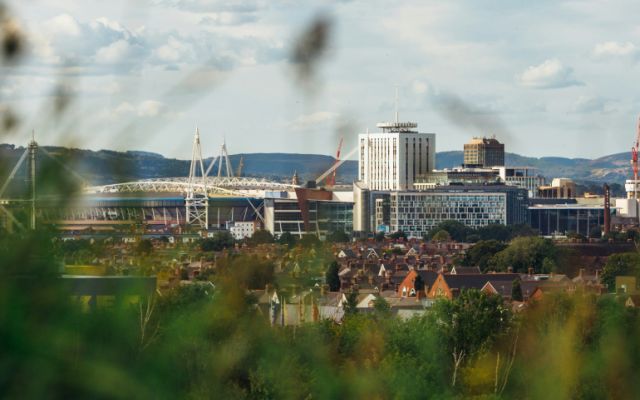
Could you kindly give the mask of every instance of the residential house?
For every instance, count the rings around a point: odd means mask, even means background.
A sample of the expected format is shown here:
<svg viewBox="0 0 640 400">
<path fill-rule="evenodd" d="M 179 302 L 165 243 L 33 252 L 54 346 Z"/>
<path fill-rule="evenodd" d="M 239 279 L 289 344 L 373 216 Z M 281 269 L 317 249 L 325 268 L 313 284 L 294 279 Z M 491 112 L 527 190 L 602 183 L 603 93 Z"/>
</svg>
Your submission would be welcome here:
<svg viewBox="0 0 640 400">
<path fill-rule="evenodd" d="M 428 295 L 429 298 L 435 298 L 444 297 L 450 299 L 457 297 L 464 289 L 474 289 L 481 290 L 488 281 L 498 281 L 511 282 L 520 279 L 520 275 L 513 273 L 472 274 L 453 275 L 440 273 L 434 283 L 429 290 Z"/>
<path fill-rule="evenodd" d="M 479 267 L 471 267 L 457 266 L 453 266 L 451 270 L 450 274 L 481 274 L 481 271 Z"/>
<path fill-rule="evenodd" d="M 432 270 L 413 270 L 408 272 L 405 277 L 399 285 L 396 292 L 399 297 L 425 297 L 429 290 L 436 280 L 438 276 L 438 273 Z M 415 280 L 418 275 L 420 276 L 424 284 L 424 293 L 416 293 L 415 288 Z"/>
</svg>

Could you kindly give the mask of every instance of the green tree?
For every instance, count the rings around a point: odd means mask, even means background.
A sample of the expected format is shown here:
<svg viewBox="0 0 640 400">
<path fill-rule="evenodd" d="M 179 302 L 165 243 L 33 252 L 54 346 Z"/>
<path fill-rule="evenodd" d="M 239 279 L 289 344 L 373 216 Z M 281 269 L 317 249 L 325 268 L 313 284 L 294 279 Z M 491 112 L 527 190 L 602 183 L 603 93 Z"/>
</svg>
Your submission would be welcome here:
<svg viewBox="0 0 640 400">
<path fill-rule="evenodd" d="M 329 290 L 335 292 L 340 290 L 339 265 L 337 261 L 333 261 L 326 270 L 325 275 L 325 279 L 326 283 L 329 287 Z"/>
<path fill-rule="evenodd" d="M 233 247 L 235 241 L 233 237 L 229 232 L 225 231 L 222 231 L 215 233 L 213 237 L 200 240 L 200 249 L 205 252 L 212 251 L 220 251 L 224 249 Z"/>
<path fill-rule="evenodd" d="M 342 243 L 349 242 L 351 238 L 350 237 L 346 232 L 342 231 L 336 231 L 329 233 L 326 238 L 326 241 L 332 243 Z"/>
<path fill-rule="evenodd" d="M 374 237 L 376 242 L 380 242 L 384 241 L 385 237 L 385 233 L 383 232 L 377 232 Z"/>
<path fill-rule="evenodd" d="M 443 344 L 453 359 L 451 382 L 451 387 L 456 385 L 458 372 L 463 365 L 473 360 L 490 346 L 499 335 L 505 332 L 510 323 L 510 311 L 504 304 L 500 296 L 486 294 L 478 290 L 463 290 L 457 298 L 451 301 L 447 300 L 441 300 L 436 303 L 432 314 L 433 322 L 437 327 Z"/>
<path fill-rule="evenodd" d="M 398 239 L 402 239 L 406 240 L 407 238 L 407 234 L 401 230 L 394 232 L 389 235 L 390 238 L 396 240 Z"/>
<path fill-rule="evenodd" d="M 430 231 L 427 235 L 427 239 L 431 239 L 435 233 L 443 230 L 448 232 L 452 240 L 459 242 L 463 242 L 467 240 L 467 236 L 475 231 L 458 221 L 452 220 L 447 220 L 441 222 L 432 229 Z"/>
<path fill-rule="evenodd" d="M 302 247 L 307 248 L 317 247 L 321 242 L 320 241 L 318 237 L 314 234 L 304 234 L 300 240 L 299 243 Z"/>
<path fill-rule="evenodd" d="M 358 311 L 357 307 L 358 303 L 358 296 L 359 294 L 357 290 L 350 290 L 346 295 L 346 302 L 343 306 L 344 311 L 345 315 L 352 315 L 357 313 Z"/>
<path fill-rule="evenodd" d="M 602 271 L 601 278 L 603 284 L 606 284 L 610 292 L 615 291 L 615 278 L 618 276 L 622 276 L 629 275 L 639 277 L 640 275 L 640 254 L 636 253 L 617 253 L 619 254 L 614 254 L 608 257 L 607 261 Z"/>
<path fill-rule="evenodd" d="M 149 255 L 153 250 L 153 244 L 151 240 L 149 239 L 142 239 L 137 243 L 136 247 L 136 251 L 138 254 L 145 255 Z"/>
<path fill-rule="evenodd" d="M 425 288 L 425 283 L 422 277 L 418 272 L 415 279 L 414 280 L 414 289 L 418 297 L 419 297 L 421 292 L 422 294 Z"/>
<path fill-rule="evenodd" d="M 289 232 L 283 232 L 279 237 L 277 241 L 278 241 L 279 244 L 286 245 L 290 248 L 294 247 L 297 241 L 295 237 Z"/>
<path fill-rule="evenodd" d="M 505 271 L 509 266 L 513 267 L 514 272 L 527 272 L 529 267 L 533 267 L 536 272 L 544 271 L 549 273 L 559 256 L 558 250 L 551 240 L 538 237 L 520 237 L 513 240 L 507 248 L 497 253 L 493 259 L 498 270 Z M 546 263 L 543 260 L 548 259 Z"/>
<path fill-rule="evenodd" d="M 495 268 L 493 257 L 500 252 L 507 248 L 507 245 L 496 240 L 487 240 L 485 241 L 480 241 L 474 244 L 466 253 L 462 260 L 462 265 L 469 266 L 477 266 L 484 272 Z"/>
<path fill-rule="evenodd" d="M 432 241 L 439 242 L 447 242 L 451 240 L 451 237 L 449 233 L 445 230 L 440 230 L 434 234 L 431 239 Z"/>
<path fill-rule="evenodd" d="M 270 231 L 261 229 L 256 231 L 255 231 L 251 237 L 248 241 L 249 243 L 254 245 L 263 244 L 273 243 L 274 242 L 274 238 Z"/>
<path fill-rule="evenodd" d="M 523 301 L 523 295 L 520 281 L 521 280 L 517 279 L 513 281 L 512 286 L 512 291 L 511 296 L 512 300 L 519 301 Z"/>
<path fill-rule="evenodd" d="M 505 225 L 499 224 L 489 224 L 491 225 L 484 226 L 477 229 L 476 232 L 479 236 L 481 240 L 493 240 L 502 242 L 506 242 L 512 239 L 512 232 L 510 227 Z"/>
<path fill-rule="evenodd" d="M 516 225 L 510 225 L 509 228 L 511 232 L 511 239 L 519 237 L 538 236 L 539 232 L 531 227 L 530 225 L 526 224 L 518 224 Z"/>
<path fill-rule="evenodd" d="M 381 296 L 378 295 L 373 302 L 373 306 L 375 314 L 380 317 L 388 317 L 391 313 L 391 307 L 389 303 Z"/>
</svg>

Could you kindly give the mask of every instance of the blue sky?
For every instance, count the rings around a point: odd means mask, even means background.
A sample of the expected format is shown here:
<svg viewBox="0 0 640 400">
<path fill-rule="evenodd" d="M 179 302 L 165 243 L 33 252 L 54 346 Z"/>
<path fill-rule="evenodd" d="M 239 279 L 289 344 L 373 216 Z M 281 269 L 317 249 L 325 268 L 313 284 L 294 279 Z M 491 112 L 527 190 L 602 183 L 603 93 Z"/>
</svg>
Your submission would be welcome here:
<svg viewBox="0 0 640 400">
<path fill-rule="evenodd" d="M 507 151 L 533 156 L 596 157 L 629 150 L 633 142 L 640 105 L 637 74 L 640 70 L 640 25 L 636 17 L 640 4 L 632 1 L 388 1 L 192 0 L 87 1 L 83 0 L 8 1 L 12 22 L 28 37 L 28 51 L 18 66 L 3 67 L 0 91 L 3 110 L 10 106 L 22 123 L 0 141 L 24 144 L 34 128 L 39 142 L 97 149 L 132 149 L 158 152 L 170 157 L 189 158 L 195 125 L 201 130 L 205 155 L 213 155 L 225 139 L 230 152 L 292 152 L 333 154 L 341 135 L 345 137 L 345 150 L 355 142 L 355 135 L 393 117 L 395 89 L 399 92 L 400 119 L 417 121 L 421 131 L 437 133 L 437 151 L 458 150 L 473 135 L 493 135 L 506 143 Z M 331 21 L 330 41 L 311 81 L 303 85 L 296 77 L 290 55 L 296 39 L 319 15 Z M 55 93 L 70 93 L 71 103 L 62 117 L 52 117 L 51 109 Z"/>
</svg>

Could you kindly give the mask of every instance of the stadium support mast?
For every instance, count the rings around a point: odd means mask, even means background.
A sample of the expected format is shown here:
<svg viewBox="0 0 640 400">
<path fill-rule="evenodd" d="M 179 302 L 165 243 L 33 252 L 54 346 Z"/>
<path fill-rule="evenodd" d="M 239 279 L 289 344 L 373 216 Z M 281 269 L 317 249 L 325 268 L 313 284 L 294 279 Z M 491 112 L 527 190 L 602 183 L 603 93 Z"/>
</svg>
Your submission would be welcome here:
<svg viewBox="0 0 640 400">
<path fill-rule="evenodd" d="M 30 185 L 30 201 L 31 205 L 30 216 L 30 229 L 35 230 L 36 228 L 36 157 L 38 148 L 38 144 L 35 140 L 35 135 L 36 134 L 32 133 L 32 139 L 28 145 L 29 159 L 28 178 Z"/>
<path fill-rule="evenodd" d="M 226 146 L 226 140 L 224 140 L 222 145 L 220 154 L 219 159 L 218 172 L 217 176 L 220 177 L 222 176 L 222 172 L 223 162 L 226 170 L 227 177 L 233 177 L 233 172 L 229 158 L 228 153 Z"/>
<path fill-rule="evenodd" d="M 206 175 L 202 155 L 199 130 L 196 126 L 196 130 L 193 144 L 192 153 L 188 183 L 187 195 L 185 199 L 186 213 L 186 220 L 187 224 L 199 225 L 202 229 L 208 229 L 208 192 L 206 184 Z M 200 176 L 198 176 L 198 167 L 200 170 Z"/>
</svg>

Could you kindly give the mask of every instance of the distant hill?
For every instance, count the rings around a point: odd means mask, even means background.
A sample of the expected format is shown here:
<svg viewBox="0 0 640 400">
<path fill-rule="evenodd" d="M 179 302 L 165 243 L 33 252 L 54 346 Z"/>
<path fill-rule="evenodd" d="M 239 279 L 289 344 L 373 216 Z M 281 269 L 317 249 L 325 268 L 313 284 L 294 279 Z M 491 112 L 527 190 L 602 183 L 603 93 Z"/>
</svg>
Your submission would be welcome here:
<svg viewBox="0 0 640 400">
<path fill-rule="evenodd" d="M 606 156 L 595 159 L 554 157 L 543 157 L 539 158 L 522 156 L 514 153 L 505 153 L 505 164 L 513 166 L 528 166 L 537 168 L 540 174 L 550 179 L 554 177 L 568 177 L 580 182 L 603 182 L 623 184 L 630 175 L 629 153 L 620 153 Z M 457 167 L 463 163 L 463 151 L 449 151 L 436 153 L 436 164 L 438 169 Z"/>
<path fill-rule="evenodd" d="M 159 154 L 142 151 L 134 151 L 120 152 L 108 150 L 95 151 L 60 147 L 44 147 L 54 158 L 71 167 L 92 184 L 103 184 L 149 178 L 157 178 L 173 176 L 188 176 L 189 161 L 167 158 Z M 546 157 L 536 158 L 507 153 L 506 158 L 507 165 L 536 167 L 544 177 L 568 177 L 584 184 L 599 184 L 603 182 L 623 184 L 630 174 L 629 154 L 625 153 L 614 154 L 592 160 L 580 158 Z M 231 155 L 230 160 L 235 173 L 241 156 L 243 159 L 243 175 L 265 177 L 278 180 L 290 180 L 293 173 L 297 171 L 301 181 L 314 179 L 334 164 L 334 157 L 314 154 L 270 153 L 247 153 Z M 3 143 L 0 147 L 0 181 L 7 176 L 25 148 Z M 437 169 L 454 167 L 462 165 L 463 151 L 448 151 L 436 153 L 436 165 Z M 357 176 L 357 161 L 348 160 L 340 167 L 337 177 L 338 182 L 351 183 Z M 217 175 L 217 163 L 213 167 L 212 174 Z M 206 166 L 211 162 L 210 158 L 204 161 Z M 38 157 L 45 159 L 44 154 Z"/>
</svg>

